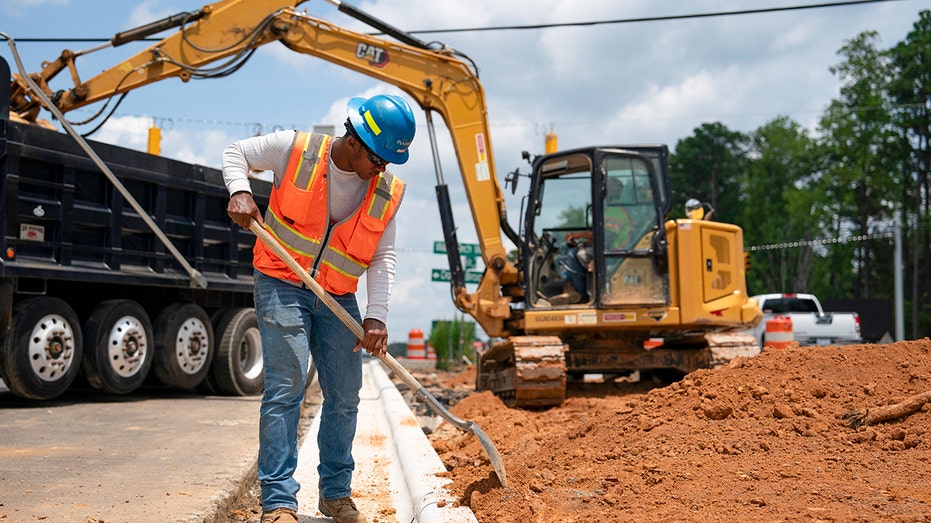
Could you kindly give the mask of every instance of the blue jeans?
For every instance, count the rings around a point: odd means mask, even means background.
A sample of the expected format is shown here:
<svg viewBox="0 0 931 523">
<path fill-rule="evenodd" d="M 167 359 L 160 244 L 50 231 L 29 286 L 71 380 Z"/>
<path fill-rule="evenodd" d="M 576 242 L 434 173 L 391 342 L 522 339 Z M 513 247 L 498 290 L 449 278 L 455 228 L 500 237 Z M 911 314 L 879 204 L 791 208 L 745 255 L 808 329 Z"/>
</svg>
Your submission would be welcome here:
<svg viewBox="0 0 931 523">
<path fill-rule="evenodd" d="M 319 454 L 319 492 L 321 499 L 329 500 L 350 496 L 354 462 L 351 453 L 356 427 L 360 391 L 362 383 L 362 351 L 352 352 L 358 342 L 355 335 L 313 292 L 255 271 L 254 298 L 261 336 L 264 365 L 264 392 L 260 412 L 260 437 L 258 461 L 258 478 L 261 484 L 263 512 L 282 507 L 297 510 L 297 494 L 300 486 L 293 476 L 298 460 L 298 425 L 310 355 L 315 363 L 323 397 L 318 438 Z M 358 306 L 353 293 L 333 297 L 359 322 Z"/>
<path fill-rule="evenodd" d="M 584 265 L 580 259 L 580 255 L 587 260 L 591 260 L 591 254 L 577 247 L 573 247 L 569 249 L 568 254 L 558 261 L 559 267 L 559 272 L 561 277 L 570 281 L 575 289 L 581 296 L 581 301 L 586 303 L 589 299 L 587 286 L 588 274 L 587 262 Z"/>
</svg>

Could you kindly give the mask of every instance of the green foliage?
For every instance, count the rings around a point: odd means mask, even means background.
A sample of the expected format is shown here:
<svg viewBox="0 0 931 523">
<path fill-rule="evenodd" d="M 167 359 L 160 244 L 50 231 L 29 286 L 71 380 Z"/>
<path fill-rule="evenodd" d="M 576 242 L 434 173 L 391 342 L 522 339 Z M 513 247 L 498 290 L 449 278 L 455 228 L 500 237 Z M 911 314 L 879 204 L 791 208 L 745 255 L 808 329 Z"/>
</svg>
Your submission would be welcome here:
<svg viewBox="0 0 931 523">
<path fill-rule="evenodd" d="M 751 161 L 740 179 L 743 196 L 737 223 L 744 227 L 746 246 L 759 246 L 792 242 L 802 238 L 811 240 L 818 227 L 818 194 L 804 188 L 804 184 L 817 170 L 816 160 L 818 153 L 816 145 L 800 125 L 786 117 L 778 117 L 750 135 L 749 140 Z M 799 292 L 804 289 L 812 270 L 812 249 L 803 247 L 794 249 L 767 249 L 754 252 L 753 270 L 748 277 L 748 287 L 752 293 L 775 292 Z"/>
<path fill-rule="evenodd" d="M 815 180 L 815 185 L 824 191 L 832 205 L 828 208 L 848 234 L 867 235 L 892 219 L 890 202 L 897 198 L 897 185 L 894 173 L 894 155 L 887 152 L 896 144 L 899 132 L 892 124 L 892 114 L 888 86 L 892 71 L 888 56 L 876 47 L 877 36 L 876 32 L 864 32 L 846 43 L 839 52 L 844 61 L 831 69 L 841 80 L 840 98 L 833 101 L 821 119 L 822 145 L 828 160 L 823 177 Z M 847 264 L 842 252 L 832 258 L 831 285 L 843 285 L 852 280 L 852 293 L 869 296 L 873 294 L 874 276 L 871 268 L 873 256 L 867 243 L 859 243 L 853 251 L 855 264 Z"/>
<path fill-rule="evenodd" d="M 897 149 L 890 148 L 889 153 L 897 163 L 898 181 L 903 216 L 913 215 L 913 220 L 906 219 L 903 234 L 918 252 L 904 257 L 914 260 L 908 272 L 913 280 L 906 291 L 916 307 L 907 312 L 905 320 L 907 330 L 913 337 L 928 336 L 931 329 L 931 286 L 931 221 L 931 197 L 931 157 L 928 149 L 931 142 L 931 46 L 931 11 L 924 9 L 905 39 L 887 52 L 895 71 L 889 83 L 889 92 L 894 103 L 893 116 L 896 127 L 901 130 L 901 140 Z"/>
<path fill-rule="evenodd" d="M 839 96 L 822 112 L 815 138 L 789 117 L 779 116 L 745 136 L 717 122 L 701 124 L 691 136 L 679 140 L 670 159 L 674 204 L 672 217 L 682 217 L 682 203 L 693 196 L 714 206 L 716 220 L 741 225 L 752 266 L 747 276 L 749 292 L 814 292 L 822 298 L 892 298 L 894 277 L 898 271 L 905 276 L 907 337 L 931 336 L 931 305 L 910 306 L 931 303 L 931 156 L 931 11 L 924 10 L 905 40 L 886 50 L 880 49 L 876 32 L 868 31 L 854 36 L 838 50 L 839 62 L 830 69 L 840 83 Z M 894 267 L 891 234 L 897 213 L 903 220 L 903 259 L 906 267 Z"/>
<path fill-rule="evenodd" d="M 586 223 L 586 208 L 582 207 L 569 206 L 568 208 L 561 210 L 557 227 L 583 227 Z"/>
<path fill-rule="evenodd" d="M 429 340 L 437 356 L 437 368 L 447 370 L 454 368 L 463 355 L 474 361 L 474 354 L 471 346 L 475 336 L 475 323 L 467 322 L 455 318 L 451 320 L 434 320 L 432 327 Z"/>
<path fill-rule="evenodd" d="M 719 122 L 703 124 L 694 131 L 694 135 L 678 141 L 674 152 L 670 156 L 670 177 L 673 190 L 673 216 L 684 216 L 684 202 L 690 198 L 696 198 L 701 201 L 709 203 L 715 210 L 715 219 L 732 223 L 736 221 L 741 195 L 739 182 L 741 173 L 746 171 L 748 159 L 746 154 L 747 138 L 741 133 L 730 130 Z"/>
</svg>

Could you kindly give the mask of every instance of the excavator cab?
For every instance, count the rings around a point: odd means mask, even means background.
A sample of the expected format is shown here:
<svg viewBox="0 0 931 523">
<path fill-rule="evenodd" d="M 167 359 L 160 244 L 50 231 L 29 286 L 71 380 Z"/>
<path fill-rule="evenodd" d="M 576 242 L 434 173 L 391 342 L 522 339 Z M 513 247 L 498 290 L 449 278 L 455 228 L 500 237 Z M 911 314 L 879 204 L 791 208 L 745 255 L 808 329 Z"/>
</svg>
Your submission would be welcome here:
<svg viewBox="0 0 931 523">
<path fill-rule="evenodd" d="M 668 152 L 665 146 L 638 146 L 634 147 L 601 147 L 570 150 L 539 157 L 534 161 L 530 201 L 524 221 L 524 257 L 528 309 L 535 310 L 573 308 L 664 307 L 669 305 L 669 280 L 664 220 L 670 206 L 667 160 Z"/>
</svg>

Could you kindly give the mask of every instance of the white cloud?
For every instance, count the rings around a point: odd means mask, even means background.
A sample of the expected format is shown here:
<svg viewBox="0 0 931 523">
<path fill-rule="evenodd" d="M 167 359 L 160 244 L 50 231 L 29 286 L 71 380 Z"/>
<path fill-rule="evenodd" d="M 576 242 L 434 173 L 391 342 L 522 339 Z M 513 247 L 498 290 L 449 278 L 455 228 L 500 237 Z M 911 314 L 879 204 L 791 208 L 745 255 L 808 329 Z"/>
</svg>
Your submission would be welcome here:
<svg viewBox="0 0 931 523">
<path fill-rule="evenodd" d="M 789 51 L 803 49 L 806 43 L 811 42 L 817 35 L 817 29 L 815 25 L 812 21 L 805 21 L 801 23 L 776 36 L 772 41 L 771 48 L 775 51 Z"/>
<path fill-rule="evenodd" d="M 167 130 L 162 133 L 162 149 L 168 156 L 182 161 L 211 167 L 219 169 L 221 162 L 221 153 L 225 147 L 237 138 L 222 130 L 207 129 L 203 130 L 179 129 L 177 130 Z"/>
<path fill-rule="evenodd" d="M 153 119 L 143 116 L 121 116 L 110 118 L 97 133 L 93 134 L 90 138 L 97 141 L 108 143 L 137 150 L 146 151 L 148 142 L 148 128 L 152 126 Z"/>
</svg>

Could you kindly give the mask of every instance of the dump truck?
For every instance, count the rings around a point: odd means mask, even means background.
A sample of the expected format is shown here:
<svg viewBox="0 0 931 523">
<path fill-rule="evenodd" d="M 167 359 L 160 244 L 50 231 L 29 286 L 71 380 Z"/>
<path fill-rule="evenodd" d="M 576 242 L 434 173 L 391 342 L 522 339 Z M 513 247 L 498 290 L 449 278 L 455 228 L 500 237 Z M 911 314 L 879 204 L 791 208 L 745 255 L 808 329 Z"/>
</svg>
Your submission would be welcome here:
<svg viewBox="0 0 931 523">
<path fill-rule="evenodd" d="M 26 398 L 51 399 L 64 393 L 81 372 L 89 384 L 108 393 L 127 394 L 147 382 L 182 388 L 200 387 L 215 393 L 245 395 L 261 391 L 263 381 L 261 348 L 253 306 L 251 256 L 255 236 L 232 223 L 226 214 L 227 194 L 220 171 L 103 143 L 89 143 L 155 225 L 151 227 L 70 136 L 36 125 L 9 119 L 11 75 L 8 63 L 0 57 L 0 62 L 0 167 L 0 231 L 0 378 L 13 393 Z M 159 231 L 191 266 L 189 271 L 159 239 Z M 256 179 L 256 196 L 267 201 L 270 184 Z"/>
<path fill-rule="evenodd" d="M 585 147 L 538 156 L 525 155 L 532 167 L 526 176 L 515 171 L 504 180 L 515 192 L 519 178 L 529 177 L 526 212 L 518 226 L 509 225 L 504 193 L 496 168 L 484 92 L 475 64 L 466 54 L 440 42 L 425 42 L 345 2 L 330 0 L 343 13 L 364 22 L 386 37 L 356 32 L 297 10 L 301 0 L 224 0 L 115 35 L 113 46 L 179 27 L 173 34 L 93 77 L 82 80 L 75 61 L 82 53 L 65 52 L 34 75 L 34 83 L 63 112 L 119 95 L 167 78 L 187 79 L 228 75 L 261 45 L 279 43 L 296 52 L 313 56 L 396 86 L 424 109 L 436 172 L 436 194 L 451 276 L 451 294 L 455 307 L 473 317 L 494 343 L 478 356 L 476 389 L 492 391 L 514 407 L 543 407 L 561 403 L 568 383 L 594 373 L 610 379 L 637 371 L 667 378 L 710 366 L 717 334 L 748 328 L 760 322 L 760 308 L 746 293 L 742 231 L 739 226 L 697 218 L 668 220 L 673 207 L 665 144 L 613 144 Z M 452 209 L 453 197 L 468 201 L 485 269 L 475 289 L 467 288 Z M 441 116 L 451 137 L 465 194 L 451 195 L 443 174 L 432 115 Z M 34 121 L 43 109 L 39 95 L 24 77 L 14 77 L 11 110 L 25 121 Z M 48 86 L 50 79 L 68 69 L 74 85 L 57 91 Z"/>
</svg>

